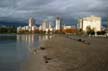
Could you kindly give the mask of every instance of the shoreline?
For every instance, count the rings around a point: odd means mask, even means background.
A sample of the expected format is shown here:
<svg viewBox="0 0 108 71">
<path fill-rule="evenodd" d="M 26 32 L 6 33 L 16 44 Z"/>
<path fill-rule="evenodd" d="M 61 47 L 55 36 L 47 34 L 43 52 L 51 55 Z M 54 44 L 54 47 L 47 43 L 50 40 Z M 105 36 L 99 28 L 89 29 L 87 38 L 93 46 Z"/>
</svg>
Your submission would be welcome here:
<svg viewBox="0 0 108 71">
<path fill-rule="evenodd" d="M 108 69 L 108 59 L 107 55 L 108 51 L 108 45 L 106 41 L 108 41 L 108 39 L 104 40 L 97 39 L 93 38 L 88 38 L 88 37 L 86 38 L 82 37 L 79 39 L 83 39 L 91 44 L 88 44 L 90 45 L 83 43 L 82 44 L 82 40 L 76 40 L 75 36 L 74 38 L 73 36 L 72 39 L 65 37 L 67 36 L 59 35 L 55 35 L 54 37 L 49 40 L 42 42 L 42 45 L 37 49 L 37 53 L 34 55 L 33 56 L 28 62 L 28 65 L 27 63 L 24 71 L 97 71 L 95 70 L 100 71 L 107 71 Z M 43 49 L 40 49 L 41 48 Z"/>
<path fill-rule="evenodd" d="M 43 58 L 46 54 L 46 51 L 43 51 L 39 48 L 42 47 L 43 47 L 45 42 L 47 42 L 47 40 L 42 40 L 44 41 L 41 41 L 40 47 L 36 48 L 32 50 L 32 54 L 30 59 L 26 61 L 24 65 L 23 66 L 21 71 L 49 71 L 45 69 L 47 69 Z"/>
</svg>

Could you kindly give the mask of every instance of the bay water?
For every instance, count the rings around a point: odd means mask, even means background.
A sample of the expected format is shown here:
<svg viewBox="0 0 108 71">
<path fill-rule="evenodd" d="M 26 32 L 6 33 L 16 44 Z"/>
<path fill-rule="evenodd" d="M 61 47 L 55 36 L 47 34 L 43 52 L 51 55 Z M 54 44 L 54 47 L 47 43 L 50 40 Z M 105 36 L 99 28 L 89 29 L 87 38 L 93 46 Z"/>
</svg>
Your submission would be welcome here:
<svg viewBox="0 0 108 71">
<path fill-rule="evenodd" d="M 34 48 L 36 48 L 40 47 L 41 41 L 47 40 L 48 38 L 48 36 L 45 36 L 32 34 L 25 35 L 27 34 L 22 35 L 10 34 L 4 34 L 0 35 L 0 71 L 21 71 L 21 67 L 27 59 L 29 59 L 32 53 Z"/>
</svg>

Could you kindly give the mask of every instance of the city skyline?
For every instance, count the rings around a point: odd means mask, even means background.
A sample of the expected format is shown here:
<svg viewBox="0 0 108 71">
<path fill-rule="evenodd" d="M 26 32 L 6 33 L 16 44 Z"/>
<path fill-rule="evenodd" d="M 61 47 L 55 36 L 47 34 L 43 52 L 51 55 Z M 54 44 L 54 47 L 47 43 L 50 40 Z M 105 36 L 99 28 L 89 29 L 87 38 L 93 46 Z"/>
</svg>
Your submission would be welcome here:
<svg viewBox="0 0 108 71">
<path fill-rule="evenodd" d="M 81 30 L 85 32 L 89 31 L 87 30 L 89 29 L 94 30 L 96 32 L 105 30 L 106 28 L 102 26 L 102 24 L 101 17 L 97 16 L 92 16 L 94 15 L 87 17 L 78 19 L 78 24 L 74 26 L 70 25 L 66 26 L 68 25 L 62 23 L 62 19 L 60 17 L 56 17 L 55 21 L 54 25 L 55 23 L 55 26 L 52 26 L 51 22 L 49 22 L 49 21 L 45 19 L 45 21 L 44 19 L 42 23 L 39 27 L 35 25 L 34 26 L 34 21 L 35 21 L 31 16 L 29 19 L 28 25 L 26 26 L 20 27 L 22 26 L 17 27 L 17 32 L 19 33 L 23 31 L 27 32 L 25 31 L 31 32 L 42 31 L 48 33 L 48 31 L 51 32 L 63 30 L 66 31 L 64 30 L 68 30 L 72 29 L 70 30 L 74 29 Z"/>
<path fill-rule="evenodd" d="M 54 19 L 58 16 L 62 18 L 63 18 L 63 19 L 66 25 L 67 24 L 76 24 L 77 19 L 80 18 L 92 15 L 99 16 L 101 16 L 103 20 L 103 24 L 107 24 L 107 19 L 108 13 L 107 15 L 108 9 L 107 11 L 108 5 L 107 6 L 108 1 L 106 0 L 89 0 L 91 1 L 84 0 L 78 1 L 80 0 L 67 0 L 69 1 L 63 0 L 52 0 L 54 1 L 48 0 L 19 0 L 1 0 L 0 3 L 0 24 L 18 25 L 23 25 L 27 24 L 27 21 L 29 17 L 33 17 L 35 20 L 36 18 L 37 24 L 40 24 L 43 19 L 51 19 L 49 20 L 54 21 Z"/>
</svg>

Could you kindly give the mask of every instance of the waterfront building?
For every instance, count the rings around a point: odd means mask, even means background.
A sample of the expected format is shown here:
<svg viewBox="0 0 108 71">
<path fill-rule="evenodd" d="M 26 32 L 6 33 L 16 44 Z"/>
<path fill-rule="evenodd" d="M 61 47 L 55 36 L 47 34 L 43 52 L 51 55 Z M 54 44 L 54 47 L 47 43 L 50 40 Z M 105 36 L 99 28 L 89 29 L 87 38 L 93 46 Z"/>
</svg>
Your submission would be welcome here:
<svg viewBox="0 0 108 71">
<path fill-rule="evenodd" d="M 64 30 L 68 29 L 72 29 L 72 26 L 64 26 L 66 25 L 62 26 L 65 28 L 63 28 Z"/>
<path fill-rule="evenodd" d="M 30 18 L 29 19 L 29 24 L 28 22 L 29 29 L 27 30 L 32 31 L 36 30 L 35 29 L 35 21 L 32 17 Z"/>
<path fill-rule="evenodd" d="M 61 28 L 61 21 L 59 17 L 56 18 L 55 30 L 60 30 Z"/>
<path fill-rule="evenodd" d="M 101 31 L 101 17 L 91 16 L 89 17 L 87 17 L 80 19 L 80 29 L 81 29 L 86 32 L 87 31 L 87 27 L 91 27 L 89 28 L 94 29 L 95 32 L 100 31 Z"/>
<path fill-rule="evenodd" d="M 42 24 L 41 26 L 40 24 L 39 30 L 46 31 L 46 32 L 51 31 L 53 31 L 53 26 L 52 28 L 51 22 L 49 22 L 46 20 L 44 20 Z"/>
<path fill-rule="evenodd" d="M 29 17 L 28 26 L 18 27 L 17 28 L 17 32 L 22 31 L 20 30 L 27 31 L 28 30 L 30 32 L 36 31 L 34 30 L 38 28 L 35 26 L 35 20 L 31 17 L 30 19 Z"/>
<path fill-rule="evenodd" d="M 48 22 L 49 21 L 45 20 L 42 22 L 41 29 L 42 27 L 42 31 L 46 31 L 46 30 L 48 27 Z"/>
<path fill-rule="evenodd" d="M 32 31 L 34 31 L 38 28 L 36 26 L 32 26 Z"/>
<path fill-rule="evenodd" d="M 32 17 L 30 18 L 29 19 L 29 24 L 28 22 L 29 25 L 27 26 L 31 27 L 35 25 L 35 21 Z"/>
<path fill-rule="evenodd" d="M 17 26 L 17 32 L 18 32 L 23 28 L 19 26 L 18 28 Z"/>
</svg>

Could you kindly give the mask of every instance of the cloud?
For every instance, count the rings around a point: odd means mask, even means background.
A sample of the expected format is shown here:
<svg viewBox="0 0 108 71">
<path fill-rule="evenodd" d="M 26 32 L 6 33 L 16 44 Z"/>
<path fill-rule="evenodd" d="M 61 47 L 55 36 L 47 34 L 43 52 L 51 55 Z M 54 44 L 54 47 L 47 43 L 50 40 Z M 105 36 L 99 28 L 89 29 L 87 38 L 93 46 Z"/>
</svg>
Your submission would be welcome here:
<svg viewBox="0 0 108 71">
<path fill-rule="evenodd" d="M 1 18 L 4 17 L 7 19 L 7 18 L 11 18 L 18 20 L 22 20 L 27 21 L 30 16 L 31 18 L 31 16 L 40 21 L 41 20 L 45 18 L 54 17 L 59 16 L 65 19 L 70 20 L 73 18 L 75 19 L 75 18 L 87 16 L 94 15 L 105 17 L 107 17 L 108 16 L 107 12 L 108 14 L 108 0 L 0 0 L 0 16 L 0 20 L 2 20 Z M 50 18 L 53 19 L 55 18 Z"/>
</svg>

